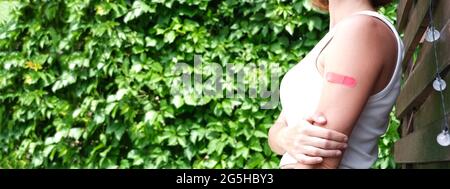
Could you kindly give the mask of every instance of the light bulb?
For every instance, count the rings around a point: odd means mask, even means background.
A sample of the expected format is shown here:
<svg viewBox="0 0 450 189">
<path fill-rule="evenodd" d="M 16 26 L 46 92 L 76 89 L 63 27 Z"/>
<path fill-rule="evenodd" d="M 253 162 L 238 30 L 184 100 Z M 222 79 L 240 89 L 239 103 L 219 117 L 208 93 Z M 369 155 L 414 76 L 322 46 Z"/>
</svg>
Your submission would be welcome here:
<svg viewBox="0 0 450 189">
<path fill-rule="evenodd" d="M 440 36 L 440 32 L 433 27 L 430 26 L 427 30 L 426 35 L 426 41 L 431 42 L 433 42 L 439 40 Z M 434 32 L 434 36 L 433 38 L 433 34 Z"/>
<path fill-rule="evenodd" d="M 442 131 L 437 137 L 437 141 L 439 145 L 444 146 L 449 146 L 450 144 L 450 137 L 448 131 Z"/>
<path fill-rule="evenodd" d="M 440 92 L 441 91 L 445 90 L 446 88 L 446 82 L 442 79 L 438 77 L 433 83 L 433 87 L 435 90 Z"/>
</svg>

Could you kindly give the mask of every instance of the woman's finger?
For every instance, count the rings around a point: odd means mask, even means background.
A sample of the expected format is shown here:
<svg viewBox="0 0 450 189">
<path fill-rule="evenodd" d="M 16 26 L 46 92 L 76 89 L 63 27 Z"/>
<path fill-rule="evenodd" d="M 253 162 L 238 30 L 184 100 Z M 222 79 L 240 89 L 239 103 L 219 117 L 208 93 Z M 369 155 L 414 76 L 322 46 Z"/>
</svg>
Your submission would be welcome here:
<svg viewBox="0 0 450 189">
<path fill-rule="evenodd" d="M 304 136 L 305 138 L 302 142 L 306 145 L 312 146 L 323 149 L 328 150 L 341 150 L 346 148 L 347 146 L 347 144 L 343 142 L 338 142 L 321 138 L 308 136 Z"/>
<path fill-rule="evenodd" d="M 303 118 L 305 120 L 311 124 L 314 124 L 314 117 L 312 116 L 307 116 Z"/>
<path fill-rule="evenodd" d="M 303 146 L 303 153 L 308 156 L 313 157 L 338 157 L 343 153 L 339 150 L 326 150 L 318 148 L 311 146 Z"/>
<path fill-rule="evenodd" d="M 298 154 L 294 155 L 294 156 L 299 163 L 308 165 L 312 165 L 320 163 L 324 160 L 323 159 L 322 157 L 313 157 L 303 154 L 299 153 L 301 154 Z"/>
<path fill-rule="evenodd" d="M 308 116 L 304 117 L 304 121 L 305 120 L 311 124 L 314 125 L 318 126 L 322 126 L 326 125 L 327 121 L 324 115 L 322 114 L 324 113 L 317 113 L 311 116 Z"/>
<path fill-rule="evenodd" d="M 309 136 L 316 137 L 339 142 L 347 142 L 348 138 L 345 134 L 338 132 L 334 130 L 324 128 L 315 126 L 309 126 L 305 125 L 302 129 L 302 132 L 305 134 Z"/>
<path fill-rule="evenodd" d="M 313 116 L 314 124 L 314 125 L 319 126 L 323 126 L 327 124 L 327 120 L 325 116 L 324 117 L 323 113 L 317 113 Z"/>
</svg>

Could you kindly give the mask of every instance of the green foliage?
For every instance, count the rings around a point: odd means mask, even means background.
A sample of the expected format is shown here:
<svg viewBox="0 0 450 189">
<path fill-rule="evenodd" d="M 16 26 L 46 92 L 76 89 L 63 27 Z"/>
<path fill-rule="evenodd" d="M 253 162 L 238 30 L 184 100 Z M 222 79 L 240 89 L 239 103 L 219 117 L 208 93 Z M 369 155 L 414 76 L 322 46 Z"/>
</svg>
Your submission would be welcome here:
<svg viewBox="0 0 450 189">
<path fill-rule="evenodd" d="M 398 131 L 398 130 L 400 126 L 400 122 L 395 116 L 394 110 L 390 115 L 391 119 L 390 120 L 388 129 L 384 135 L 383 135 L 379 141 L 379 151 L 378 158 L 377 162 L 373 165 L 373 168 L 385 169 L 388 168 L 397 168 L 397 166 L 394 160 L 392 151 L 393 149 L 394 144 L 400 137 Z"/>
<path fill-rule="evenodd" d="M 212 63 L 242 65 L 253 63 L 257 65 L 278 64 L 284 73 L 306 55 L 327 31 L 328 16 L 314 11 L 306 0 L 293 0 L 289 1 L 271 0 L 220 1 L 216 0 L 121 0 L 113 1 L 105 0 L 37 1 L 0 1 L 0 102 L 0 167 L 31 168 L 239 168 L 276 168 L 280 158 L 272 153 L 267 143 L 267 131 L 279 113 L 279 109 L 269 110 L 260 109 L 262 99 L 242 98 L 215 98 L 205 97 L 197 100 L 193 95 L 170 95 L 175 78 L 172 69 L 176 63 L 182 62 L 193 65 L 195 54 L 201 55 L 204 64 Z"/>
</svg>

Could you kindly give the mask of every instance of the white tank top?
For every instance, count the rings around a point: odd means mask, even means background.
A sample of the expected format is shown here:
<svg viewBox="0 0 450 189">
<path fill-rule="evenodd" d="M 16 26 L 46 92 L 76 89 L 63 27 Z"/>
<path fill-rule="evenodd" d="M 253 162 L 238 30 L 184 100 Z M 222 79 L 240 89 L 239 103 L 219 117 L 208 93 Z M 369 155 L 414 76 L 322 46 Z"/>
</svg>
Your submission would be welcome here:
<svg viewBox="0 0 450 189">
<path fill-rule="evenodd" d="M 368 101 L 353 129 L 348 142 L 348 146 L 344 153 L 339 168 L 368 169 L 377 160 L 378 154 L 378 140 L 380 136 L 384 134 L 388 126 L 389 116 L 396 99 L 400 91 L 400 83 L 402 70 L 401 65 L 404 53 L 404 49 L 402 41 L 395 28 L 384 16 L 373 11 L 361 11 L 354 14 L 373 16 L 379 19 L 389 26 L 396 37 L 398 46 L 397 61 L 394 73 L 386 87 L 378 93 L 369 97 Z M 280 96 L 281 104 L 287 120 L 288 126 L 297 124 L 304 116 L 313 114 L 318 105 L 321 92 L 323 79 L 316 66 L 316 61 L 320 53 L 323 49 L 332 39 L 338 25 L 335 25 L 301 62 L 288 71 L 282 80 L 280 87 Z M 281 159 L 280 166 L 298 162 L 290 155 L 286 153 Z M 345 113 L 344 109 L 341 113 Z"/>
</svg>

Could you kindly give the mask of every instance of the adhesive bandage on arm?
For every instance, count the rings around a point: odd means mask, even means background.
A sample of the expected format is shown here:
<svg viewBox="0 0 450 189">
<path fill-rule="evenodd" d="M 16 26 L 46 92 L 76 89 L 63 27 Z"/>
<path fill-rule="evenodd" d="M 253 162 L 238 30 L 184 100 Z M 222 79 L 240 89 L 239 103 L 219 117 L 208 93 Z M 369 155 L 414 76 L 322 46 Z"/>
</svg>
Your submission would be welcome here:
<svg viewBox="0 0 450 189">
<path fill-rule="evenodd" d="M 326 80 L 331 83 L 338 84 L 340 84 L 348 87 L 353 88 L 355 87 L 357 82 L 356 81 L 353 77 L 343 75 L 331 72 L 327 72 L 326 75 Z"/>
</svg>

